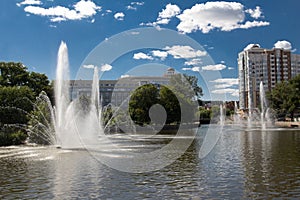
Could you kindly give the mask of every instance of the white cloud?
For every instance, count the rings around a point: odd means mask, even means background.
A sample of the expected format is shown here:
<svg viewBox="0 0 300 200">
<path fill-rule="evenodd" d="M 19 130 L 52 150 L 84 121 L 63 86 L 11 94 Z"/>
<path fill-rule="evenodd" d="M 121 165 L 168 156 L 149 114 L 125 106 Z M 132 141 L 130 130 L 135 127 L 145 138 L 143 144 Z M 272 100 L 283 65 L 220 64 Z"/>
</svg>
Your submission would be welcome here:
<svg viewBox="0 0 300 200">
<path fill-rule="evenodd" d="M 260 7 L 258 6 L 257 5 L 255 9 L 247 9 L 245 12 L 250 14 L 251 17 L 257 19 L 261 17 L 262 17 L 262 12 Z"/>
<path fill-rule="evenodd" d="M 158 13 L 158 18 L 157 16 L 156 22 L 140 23 L 140 25 L 144 26 L 153 26 L 157 28 L 158 29 L 160 28 L 159 25 L 164 24 L 168 24 L 172 18 L 180 14 L 181 10 L 176 4 L 172 4 L 170 3 L 166 5 L 166 6 L 162 11 Z"/>
<path fill-rule="evenodd" d="M 181 10 L 177 5 L 169 3 L 170 4 L 167 4 L 165 9 L 163 9 L 160 13 L 159 11 L 158 17 L 156 23 L 157 24 L 168 24 L 171 18 L 176 16 L 176 15 L 180 14 Z"/>
<path fill-rule="evenodd" d="M 244 29 L 248 29 L 253 27 L 257 27 L 266 26 L 270 25 L 270 23 L 265 21 L 246 21 L 248 22 L 245 22 L 245 24 L 238 25 L 240 26 L 238 28 Z"/>
<path fill-rule="evenodd" d="M 290 42 L 285 40 L 281 40 L 283 41 L 278 41 L 274 44 L 274 48 L 276 48 L 290 50 L 292 49 L 292 46 Z"/>
<path fill-rule="evenodd" d="M 100 67 L 100 71 L 110 71 L 112 68 L 112 66 L 108 64 L 105 64 Z"/>
<path fill-rule="evenodd" d="M 127 10 L 137 10 L 137 6 L 141 6 L 144 5 L 144 2 L 131 2 L 130 5 L 126 6 Z"/>
<path fill-rule="evenodd" d="M 258 44 L 248 44 L 244 49 L 244 51 L 246 51 L 254 47 L 255 46 L 259 48 L 260 48 L 260 45 Z"/>
<path fill-rule="evenodd" d="M 131 5 L 135 5 L 140 6 L 144 5 L 144 2 L 131 2 Z"/>
<path fill-rule="evenodd" d="M 93 69 L 98 66 L 93 65 L 89 64 L 91 65 L 84 65 L 81 67 L 88 69 Z"/>
<path fill-rule="evenodd" d="M 25 12 L 36 15 L 49 17 L 52 22 L 56 22 L 70 20 L 80 20 L 82 19 L 91 17 L 95 15 L 99 11 L 101 11 L 101 6 L 97 6 L 93 1 L 89 0 L 85 1 L 86 0 L 80 0 L 80 1 L 73 5 L 73 9 L 61 6 L 52 7 L 48 8 L 44 8 L 39 6 L 26 6 L 24 9 Z"/>
<path fill-rule="evenodd" d="M 39 0 L 23 0 L 25 1 L 15 4 L 20 7 L 22 5 L 40 5 L 43 3 Z"/>
<path fill-rule="evenodd" d="M 206 51 L 197 50 L 192 48 L 193 47 L 187 46 L 175 45 L 171 47 L 168 46 L 163 49 L 165 50 L 176 59 L 182 58 L 187 59 L 189 59 L 203 56 L 207 55 Z"/>
<path fill-rule="evenodd" d="M 225 89 L 221 89 L 213 90 L 212 93 L 217 94 L 231 94 L 233 96 L 238 97 L 239 95 L 239 91 L 240 90 L 231 88 L 227 88 Z"/>
<path fill-rule="evenodd" d="M 144 53 L 140 52 L 139 53 L 135 53 L 133 57 L 133 59 L 139 60 L 140 59 L 144 59 L 153 60 L 153 57 L 150 56 Z"/>
<path fill-rule="evenodd" d="M 184 33 L 190 33 L 199 30 L 203 32 L 203 33 L 207 33 L 214 29 L 219 29 L 222 31 L 229 31 L 240 28 L 245 29 L 257 26 L 266 26 L 270 24 L 269 22 L 259 21 L 249 22 L 247 21 L 244 25 L 243 23 L 245 20 L 245 12 L 244 7 L 241 3 L 235 2 L 231 2 L 220 1 L 216 2 L 208 2 L 199 4 L 195 4 L 192 8 L 184 10 L 182 14 L 178 15 L 177 18 L 179 18 L 180 22 L 177 27 L 178 31 Z M 256 14 L 253 16 L 258 16 L 258 11 L 252 11 Z"/>
<path fill-rule="evenodd" d="M 226 69 L 230 70 L 234 70 L 234 67 L 229 67 Z"/>
<path fill-rule="evenodd" d="M 215 65 L 209 65 L 202 67 L 203 70 L 218 71 L 222 70 L 226 68 L 226 66 L 222 64 L 217 64 Z"/>
<path fill-rule="evenodd" d="M 238 97 L 239 95 L 239 90 L 235 88 L 231 88 L 237 86 L 239 83 L 239 79 L 237 78 L 219 78 L 221 79 L 217 79 L 212 81 L 209 81 L 217 84 L 213 87 L 217 88 L 211 92 L 217 94 L 225 94 L 227 93 L 233 96 Z"/>
<path fill-rule="evenodd" d="M 114 18 L 117 20 L 124 20 L 125 14 L 122 12 L 117 12 L 116 14 L 115 12 Z"/>
<path fill-rule="evenodd" d="M 157 50 L 153 50 L 152 53 L 153 56 L 158 57 L 162 60 L 166 60 L 165 59 L 168 55 L 168 53 L 164 51 Z"/>
<path fill-rule="evenodd" d="M 137 31 L 133 31 L 129 33 L 132 35 L 139 35 L 141 33 Z"/>
<path fill-rule="evenodd" d="M 209 82 L 211 82 L 221 84 L 230 84 L 231 86 L 236 85 L 240 84 L 239 83 L 239 79 L 237 78 L 219 78 L 221 79 L 217 79 Z"/>
<path fill-rule="evenodd" d="M 199 67 L 193 67 L 191 68 L 183 68 L 181 69 L 185 71 L 189 71 L 200 72 L 201 70 L 201 68 Z"/>
<path fill-rule="evenodd" d="M 120 78 L 127 78 L 131 76 L 127 74 L 123 75 L 122 74 Z"/>
<path fill-rule="evenodd" d="M 188 61 L 185 61 L 184 65 L 188 65 L 193 66 L 197 65 L 202 64 L 202 59 L 200 58 L 195 58 Z"/>
<path fill-rule="evenodd" d="M 125 7 L 128 9 L 126 10 L 137 10 L 137 7 L 131 6 L 133 5 L 129 5 Z"/>
</svg>

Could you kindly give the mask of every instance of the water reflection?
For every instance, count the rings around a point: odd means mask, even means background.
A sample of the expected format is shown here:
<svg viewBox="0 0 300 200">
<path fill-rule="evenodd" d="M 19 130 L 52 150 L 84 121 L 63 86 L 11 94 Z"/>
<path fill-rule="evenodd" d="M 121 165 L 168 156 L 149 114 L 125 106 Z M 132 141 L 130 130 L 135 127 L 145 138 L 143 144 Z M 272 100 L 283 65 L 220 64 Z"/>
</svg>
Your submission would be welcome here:
<svg viewBox="0 0 300 200">
<path fill-rule="evenodd" d="M 256 198 L 269 196 L 274 197 L 295 197 L 295 195 L 299 198 L 300 176 L 300 133 L 297 131 L 288 131 L 280 132 L 282 131 L 262 132 L 255 131 L 253 132 L 247 132 L 243 133 L 242 141 L 243 147 L 242 151 L 243 153 L 243 160 L 242 162 L 244 167 L 245 181 L 245 196 L 249 198 Z"/>
<path fill-rule="evenodd" d="M 206 127 L 202 127 L 196 138 L 186 152 L 172 164 L 160 170 L 147 173 L 126 173 L 109 168 L 93 158 L 87 151 L 69 151 L 58 149 L 51 149 L 44 147 L 26 147 L 0 148 L 0 199 L 22 199 L 26 198 L 49 199 L 183 199 L 243 199 L 290 198 L 295 199 L 300 198 L 300 132 L 283 130 L 264 131 L 254 130 L 240 130 L 227 126 L 214 149 L 203 160 L 198 157 Z M 121 136 L 114 138 L 123 148 L 135 145 L 134 151 L 145 151 L 141 148 L 149 148 L 163 146 L 170 141 L 170 137 L 156 137 L 157 143 L 144 140 L 136 141 L 122 140 Z"/>
</svg>

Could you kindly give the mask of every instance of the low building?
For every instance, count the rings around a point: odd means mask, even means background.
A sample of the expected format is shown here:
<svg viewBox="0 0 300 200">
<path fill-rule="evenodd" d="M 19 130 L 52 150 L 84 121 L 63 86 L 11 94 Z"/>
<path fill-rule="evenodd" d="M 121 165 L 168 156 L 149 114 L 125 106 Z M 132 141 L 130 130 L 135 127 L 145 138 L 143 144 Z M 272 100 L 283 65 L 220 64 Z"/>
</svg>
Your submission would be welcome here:
<svg viewBox="0 0 300 200">
<path fill-rule="evenodd" d="M 169 85 L 170 80 L 171 76 L 175 74 L 175 70 L 172 68 L 168 68 L 165 74 L 161 76 L 127 76 L 120 78 L 117 80 L 99 80 L 100 97 L 102 102 L 102 106 L 108 105 L 110 102 L 114 105 L 118 106 L 127 101 L 132 91 L 141 86 L 147 84 L 154 84 L 158 86 L 161 85 Z M 89 97 L 91 96 L 92 86 L 92 80 L 70 80 L 70 90 L 71 100 L 78 98 L 83 95 Z"/>
</svg>

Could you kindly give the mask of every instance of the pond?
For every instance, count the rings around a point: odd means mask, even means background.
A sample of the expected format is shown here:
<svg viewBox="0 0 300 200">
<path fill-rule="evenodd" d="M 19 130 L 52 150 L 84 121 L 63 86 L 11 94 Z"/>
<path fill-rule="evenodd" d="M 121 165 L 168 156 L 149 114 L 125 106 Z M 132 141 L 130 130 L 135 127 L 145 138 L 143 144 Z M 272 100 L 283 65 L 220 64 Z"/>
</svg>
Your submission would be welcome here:
<svg viewBox="0 0 300 200">
<path fill-rule="evenodd" d="M 217 143 L 209 154 L 200 160 L 199 153 L 208 126 L 203 126 L 199 128 L 191 144 L 182 156 L 177 159 L 171 164 L 161 169 L 155 171 L 142 173 L 131 173 L 119 171 L 103 164 L 88 151 L 80 149 L 70 150 L 44 146 L 13 146 L 0 148 L 0 199 L 7 199 L 135 199 L 254 199 L 281 198 L 300 199 L 300 129 L 272 129 L 266 130 L 254 129 L 250 130 L 229 126 L 225 126 Z M 156 135 L 149 138 L 145 136 L 139 136 L 139 140 L 134 140 L 126 135 L 109 135 L 109 139 L 114 141 L 120 148 L 138 152 L 151 151 L 164 146 L 170 142 L 173 136 L 169 135 Z M 116 159 L 126 156 L 126 152 L 107 152 L 107 156 Z M 172 154 L 172 149 L 168 149 L 168 153 Z M 157 159 L 164 160 L 164 156 Z M 182 141 L 187 138 L 181 137 Z"/>
</svg>

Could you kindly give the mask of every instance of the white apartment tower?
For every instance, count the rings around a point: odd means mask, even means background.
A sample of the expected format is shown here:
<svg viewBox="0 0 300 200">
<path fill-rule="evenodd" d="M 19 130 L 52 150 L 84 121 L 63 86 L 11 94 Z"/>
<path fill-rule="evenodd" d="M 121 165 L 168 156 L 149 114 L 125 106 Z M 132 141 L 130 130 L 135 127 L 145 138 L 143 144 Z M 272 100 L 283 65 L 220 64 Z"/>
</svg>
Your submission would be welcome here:
<svg viewBox="0 0 300 200">
<path fill-rule="evenodd" d="M 278 82 L 286 81 L 299 74 L 300 74 L 300 55 L 292 54 L 291 50 L 283 49 L 276 48 L 270 49 L 261 48 L 258 44 L 254 44 L 249 46 L 241 52 L 239 53 L 238 58 L 239 82 L 239 93 L 240 109 L 256 108 L 260 105 L 260 101 L 259 92 L 260 83 L 262 80 L 264 87 L 265 91 L 271 91 L 275 86 Z"/>
</svg>

